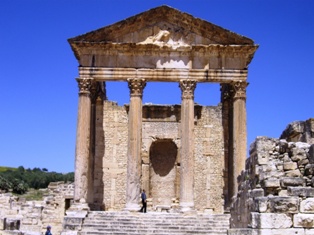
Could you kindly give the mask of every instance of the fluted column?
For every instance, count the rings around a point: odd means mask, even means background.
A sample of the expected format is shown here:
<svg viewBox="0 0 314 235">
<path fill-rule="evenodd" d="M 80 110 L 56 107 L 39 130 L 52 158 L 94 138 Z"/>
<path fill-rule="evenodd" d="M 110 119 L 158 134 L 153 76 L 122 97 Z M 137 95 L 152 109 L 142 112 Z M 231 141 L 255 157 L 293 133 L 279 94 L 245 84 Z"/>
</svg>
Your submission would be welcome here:
<svg viewBox="0 0 314 235">
<path fill-rule="evenodd" d="M 75 162 L 75 182 L 74 201 L 84 203 L 88 201 L 88 192 L 90 176 L 89 168 L 90 164 L 90 135 L 91 113 L 91 100 L 90 93 L 91 83 L 91 79 L 84 79 L 78 78 L 77 80 L 79 88 L 78 112 L 77 129 L 76 141 Z"/>
<path fill-rule="evenodd" d="M 139 204 L 140 187 L 141 171 L 141 154 L 142 132 L 142 98 L 143 90 L 146 84 L 145 79 L 128 79 L 128 83 L 130 91 L 130 100 L 128 130 L 128 142 L 127 165 L 127 175 L 126 208 L 124 209 L 131 211 L 136 211 L 140 209 Z"/>
<path fill-rule="evenodd" d="M 247 153 L 247 144 L 246 111 L 246 88 L 248 84 L 246 81 L 242 81 L 238 82 L 235 82 L 232 84 L 234 93 L 233 100 L 233 132 L 232 130 L 233 136 L 233 160 L 232 164 L 233 168 L 232 176 L 233 184 L 234 188 L 233 189 L 232 196 L 236 195 L 238 189 L 238 185 L 237 178 L 241 173 L 241 171 L 245 169 L 245 164 Z"/>
<path fill-rule="evenodd" d="M 180 205 L 181 211 L 188 211 L 194 209 L 194 91 L 196 87 L 196 80 L 181 80 L 179 84 L 182 93 L 181 100 L 181 149 L 180 154 L 181 158 L 180 169 L 181 169 L 180 176 Z"/>
</svg>

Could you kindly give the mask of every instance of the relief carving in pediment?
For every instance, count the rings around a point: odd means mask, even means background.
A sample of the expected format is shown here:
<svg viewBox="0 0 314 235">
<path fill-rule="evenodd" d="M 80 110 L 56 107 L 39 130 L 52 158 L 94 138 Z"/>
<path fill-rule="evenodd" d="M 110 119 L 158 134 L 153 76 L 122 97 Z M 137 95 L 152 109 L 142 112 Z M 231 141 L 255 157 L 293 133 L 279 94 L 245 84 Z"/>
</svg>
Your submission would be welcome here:
<svg viewBox="0 0 314 235">
<path fill-rule="evenodd" d="M 144 41 L 137 43 L 140 44 L 152 44 L 162 46 L 166 46 L 174 48 L 174 49 L 178 47 L 187 47 L 191 46 L 187 43 L 185 41 L 183 37 L 181 37 L 178 39 L 173 37 L 173 34 L 167 30 L 160 30 L 158 33 L 152 36 L 148 36 Z"/>
</svg>

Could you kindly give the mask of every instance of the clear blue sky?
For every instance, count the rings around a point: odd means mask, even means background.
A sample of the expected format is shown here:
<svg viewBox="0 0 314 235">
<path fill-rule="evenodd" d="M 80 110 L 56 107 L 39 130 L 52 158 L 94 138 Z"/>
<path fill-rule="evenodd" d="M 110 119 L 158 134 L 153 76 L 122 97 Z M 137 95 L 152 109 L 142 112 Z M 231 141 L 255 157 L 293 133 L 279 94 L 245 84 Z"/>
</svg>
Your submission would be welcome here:
<svg viewBox="0 0 314 235">
<path fill-rule="evenodd" d="M 313 104 L 314 78 L 313 72 L 314 62 L 314 0 L 281 1 L 277 0 L 235 0 L 231 1 L 193 0 L 162 1 L 158 0 L 117 0 L 111 1 L 97 0 L 0 0 L 0 7 L 0 136 L 0 166 L 16 167 L 21 165 L 27 168 L 44 167 L 50 171 L 67 172 L 74 170 L 74 161 L 78 92 L 77 84 L 75 80 L 78 74 L 78 64 L 68 44 L 67 39 L 116 22 L 160 5 L 168 5 L 252 39 L 260 46 L 249 68 L 249 86 L 247 90 L 248 144 L 252 143 L 257 136 L 279 137 L 284 128 L 292 121 L 307 119 L 314 116 Z M 177 84 L 167 85 L 158 83 L 148 85 L 144 92 L 144 101 L 162 104 L 180 104 L 180 91 Z M 196 90 L 196 102 L 203 105 L 217 104 L 220 98 L 218 85 L 199 85 Z M 127 84 L 108 84 L 108 98 L 123 104 L 130 102 Z"/>
</svg>

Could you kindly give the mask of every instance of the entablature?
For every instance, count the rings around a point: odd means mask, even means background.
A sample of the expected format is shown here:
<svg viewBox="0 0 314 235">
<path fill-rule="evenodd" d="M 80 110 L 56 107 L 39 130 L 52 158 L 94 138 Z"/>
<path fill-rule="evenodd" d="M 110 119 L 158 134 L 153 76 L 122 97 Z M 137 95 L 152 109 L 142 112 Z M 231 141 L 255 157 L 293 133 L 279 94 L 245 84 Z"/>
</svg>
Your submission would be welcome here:
<svg viewBox="0 0 314 235">
<path fill-rule="evenodd" d="M 247 70 L 224 70 L 218 69 L 216 70 L 212 69 L 208 70 L 200 69 L 150 69 L 120 68 L 108 68 L 86 67 L 79 67 L 79 77 L 82 79 L 90 79 L 98 81 L 126 81 L 130 78 L 137 78 L 144 79 L 148 82 L 178 82 L 183 79 L 189 79 L 194 80 L 197 82 L 226 83 L 229 83 L 237 81 L 247 81 Z"/>
<path fill-rule="evenodd" d="M 79 61 L 80 66 L 87 67 L 89 66 L 113 68 L 119 67 L 134 68 L 176 68 L 211 69 L 246 69 L 248 65 L 251 61 L 258 46 L 256 45 L 221 45 L 217 44 L 209 45 L 187 45 L 171 46 L 167 44 L 159 44 L 161 45 L 151 44 L 121 43 L 78 43 L 75 51 L 80 55 L 76 55 Z"/>
</svg>

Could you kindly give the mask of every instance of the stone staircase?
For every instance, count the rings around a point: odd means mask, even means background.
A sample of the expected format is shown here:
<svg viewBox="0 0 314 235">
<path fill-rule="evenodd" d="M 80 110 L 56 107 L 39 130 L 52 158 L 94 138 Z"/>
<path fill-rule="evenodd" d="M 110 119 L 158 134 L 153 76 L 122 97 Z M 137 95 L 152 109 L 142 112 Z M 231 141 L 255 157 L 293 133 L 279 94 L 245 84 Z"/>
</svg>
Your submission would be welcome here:
<svg viewBox="0 0 314 235">
<path fill-rule="evenodd" d="M 186 215 L 178 213 L 161 213 L 155 212 L 141 213 L 119 212 L 101 212 L 89 212 L 83 223 L 81 231 L 79 231 L 78 235 L 94 235 L 101 234 L 124 235 L 171 235 L 201 234 L 212 235 L 227 235 L 227 231 L 229 228 L 229 221 L 230 215 L 222 214 L 213 215 L 205 214 Z"/>
</svg>

